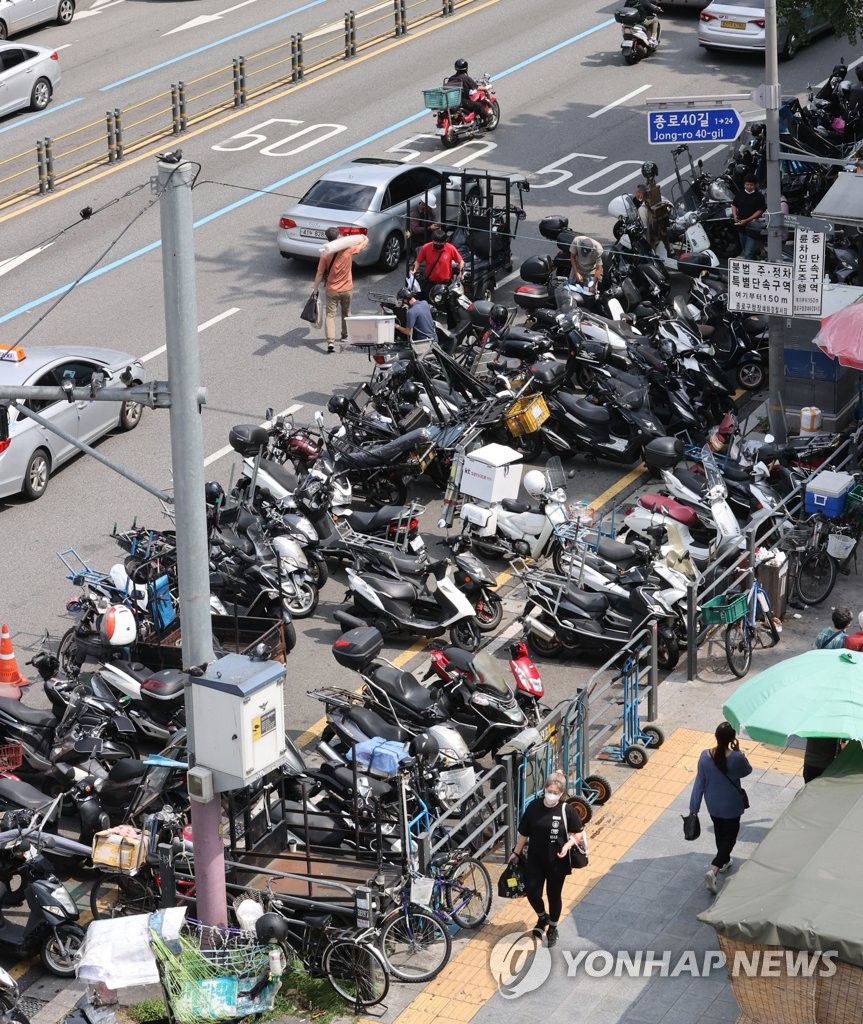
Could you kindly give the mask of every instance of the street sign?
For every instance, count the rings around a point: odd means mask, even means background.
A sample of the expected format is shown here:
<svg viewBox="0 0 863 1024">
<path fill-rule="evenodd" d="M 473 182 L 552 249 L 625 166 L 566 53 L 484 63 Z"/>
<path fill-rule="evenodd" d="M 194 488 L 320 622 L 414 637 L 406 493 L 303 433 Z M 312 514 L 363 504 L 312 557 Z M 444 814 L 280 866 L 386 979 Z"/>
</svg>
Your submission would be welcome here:
<svg viewBox="0 0 863 1024">
<path fill-rule="evenodd" d="M 790 264 L 728 259 L 728 310 L 791 317 L 793 305 L 793 268 Z"/>
<path fill-rule="evenodd" d="M 661 110 L 648 112 L 648 140 L 650 144 L 667 145 L 734 141 L 742 132 L 745 122 L 735 108 L 717 108 L 698 110 Z"/>
<path fill-rule="evenodd" d="M 832 222 L 821 218 L 806 217 L 797 215 L 788 214 L 784 214 L 782 220 L 782 226 L 795 229 L 800 228 L 815 232 L 832 232 L 833 228 Z"/>
<path fill-rule="evenodd" d="M 820 318 L 822 313 L 822 292 L 824 272 L 824 259 L 826 235 L 822 232 L 817 232 L 799 228 L 795 232 L 793 316 Z"/>
</svg>

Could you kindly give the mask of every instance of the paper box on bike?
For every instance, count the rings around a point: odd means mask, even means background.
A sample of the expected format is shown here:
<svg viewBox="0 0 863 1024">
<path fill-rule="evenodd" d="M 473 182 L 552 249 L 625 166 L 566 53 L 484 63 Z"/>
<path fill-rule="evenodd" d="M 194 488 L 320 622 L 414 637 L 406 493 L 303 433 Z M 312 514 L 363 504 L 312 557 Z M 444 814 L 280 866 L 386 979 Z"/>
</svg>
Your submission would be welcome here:
<svg viewBox="0 0 863 1024">
<path fill-rule="evenodd" d="M 670 469 L 678 463 L 683 455 L 684 447 L 683 443 L 680 439 L 673 437 L 659 437 L 649 442 L 644 449 L 644 461 L 651 469 Z"/>
<path fill-rule="evenodd" d="M 267 445 L 269 441 L 269 434 L 265 428 L 255 424 L 239 424 L 232 427 L 229 433 L 229 442 L 232 449 L 243 457 L 253 457 L 257 455 L 260 448 Z"/>
<path fill-rule="evenodd" d="M 144 833 L 129 826 L 122 825 L 94 834 L 92 845 L 92 860 L 94 865 L 130 873 L 137 871 L 145 860 L 147 843 Z"/>
<path fill-rule="evenodd" d="M 833 471 L 822 471 L 816 475 L 806 487 L 805 501 L 804 508 L 807 513 L 814 513 L 818 512 L 829 518 L 837 517 L 842 514 L 849 489 L 854 483 L 854 478 L 850 473 Z"/>
<path fill-rule="evenodd" d="M 381 345 L 393 343 L 395 335 L 395 316 L 387 315 L 358 315 L 345 317 L 348 339 L 350 344 Z"/>
<path fill-rule="evenodd" d="M 366 626 L 352 629 L 344 633 L 333 643 L 332 652 L 338 664 L 353 670 L 360 670 L 370 663 L 380 652 L 383 647 L 383 637 L 379 630 L 373 627 Z"/>
<path fill-rule="evenodd" d="M 507 498 L 515 499 L 518 493 L 522 475 L 521 453 L 504 445 L 493 443 L 475 450 L 465 457 L 460 487 L 461 493 L 481 501 L 497 502 Z"/>
</svg>

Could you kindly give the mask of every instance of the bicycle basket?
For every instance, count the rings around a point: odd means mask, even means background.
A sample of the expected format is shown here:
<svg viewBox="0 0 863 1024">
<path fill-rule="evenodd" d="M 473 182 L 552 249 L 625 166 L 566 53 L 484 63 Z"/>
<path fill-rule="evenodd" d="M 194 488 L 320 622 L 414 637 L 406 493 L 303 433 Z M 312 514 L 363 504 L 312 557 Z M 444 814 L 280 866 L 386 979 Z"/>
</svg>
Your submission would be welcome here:
<svg viewBox="0 0 863 1024">
<path fill-rule="evenodd" d="M 702 622 L 706 625 L 729 624 L 741 618 L 746 614 L 748 605 L 748 593 L 730 596 L 724 595 L 710 599 L 701 605 Z"/>
<path fill-rule="evenodd" d="M 827 543 L 827 553 L 833 558 L 839 561 L 843 561 L 850 556 L 854 549 L 857 541 L 854 537 L 843 534 L 835 533 L 831 533 L 828 538 Z"/>
<path fill-rule="evenodd" d="M 433 89 L 423 90 L 423 98 L 425 103 L 428 108 L 434 110 L 454 108 L 460 106 L 462 94 L 461 86 L 450 87 L 444 86 Z"/>
<path fill-rule="evenodd" d="M 548 419 L 550 414 L 543 395 L 530 395 L 519 398 L 507 411 L 505 415 L 505 422 L 508 430 L 515 437 L 534 432 Z"/>
</svg>

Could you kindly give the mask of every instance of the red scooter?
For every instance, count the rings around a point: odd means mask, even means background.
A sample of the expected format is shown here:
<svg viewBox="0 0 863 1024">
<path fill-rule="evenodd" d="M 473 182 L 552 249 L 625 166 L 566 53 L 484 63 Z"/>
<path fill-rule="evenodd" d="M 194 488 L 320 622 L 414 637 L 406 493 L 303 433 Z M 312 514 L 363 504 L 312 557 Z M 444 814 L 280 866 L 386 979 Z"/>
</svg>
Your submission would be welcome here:
<svg viewBox="0 0 863 1024">
<path fill-rule="evenodd" d="M 486 72 L 477 83 L 478 88 L 470 93 L 470 100 L 483 106 L 483 117 L 481 121 L 474 112 L 464 110 L 461 105 L 461 87 L 444 84 L 441 88 L 423 91 L 425 103 L 433 110 L 436 123 L 435 134 L 439 136 L 444 147 L 451 148 L 463 141 L 496 129 L 500 120 L 500 108 L 489 76 Z"/>
</svg>

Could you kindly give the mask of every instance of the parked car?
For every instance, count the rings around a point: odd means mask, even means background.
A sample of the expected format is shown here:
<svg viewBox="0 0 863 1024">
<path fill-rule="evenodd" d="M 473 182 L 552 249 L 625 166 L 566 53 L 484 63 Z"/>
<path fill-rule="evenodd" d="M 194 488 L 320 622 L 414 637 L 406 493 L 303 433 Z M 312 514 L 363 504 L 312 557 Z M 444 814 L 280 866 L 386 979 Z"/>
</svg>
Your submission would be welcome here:
<svg viewBox="0 0 863 1024">
<path fill-rule="evenodd" d="M 703 9 L 699 17 L 698 44 L 708 50 L 718 49 L 742 51 L 765 51 L 765 9 L 762 0 L 736 0 L 730 3 L 723 0 L 714 0 Z M 780 23 L 777 30 L 778 54 L 784 59 L 791 59 L 802 45 L 806 45 L 814 36 L 831 30 L 830 22 L 821 15 L 816 14 L 808 7 L 803 7 L 800 13 L 803 27 L 802 33 Z"/>
<path fill-rule="evenodd" d="M 65 25 L 71 22 L 75 12 L 75 0 L 0 0 L 0 40 L 4 40 L 15 33 L 49 22 Z"/>
<path fill-rule="evenodd" d="M 68 380 L 76 387 L 89 386 L 95 373 L 103 376 L 105 386 L 120 387 L 143 383 L 144 377 L 143 364 L 134 356 L 108 349 L 81 347 L 15 347 L 0 347 L 0 384 L 7 386 L 38 386 L 61 387 Z M 20 413 L 11 404 L 8 410 L 8 431 L 0 431 L 0 498 L 20 493 L 32 501 L 44 495 L 50 474 L 80 451 L 68 441 Z M 57 400 L 27 400 L 27 407 L 82 442 L 92 443 L 117 427 L 128 432 L 138 426 L 142 413 L 142 406 L 134 401 L 112 402 L 70 401 L 64 398 Z"/>
<path fill-rule="evenodd" d="M 454 168 L 411 164 L 385 158 L 358 158 L 327 172 L 317 180 L 299 201 L 282 215 L 279 223 L 278 244 L 282 257 L 317 259 L 328 227 L 336 226 L 346 233 L 366 233 L 369 239 L 369 246 L 354 259 L 357 265 L 370 265 L 379 262 L 385 270 L 393 270 L 397 267 L 405 249 L 405 212 L 408 201 L 412 211 L 425 196 L 433 194 L 438 198 L 450 174 L 456 173 Z M 450 198 L 458 206 L 460 191 L 456 188 Z"/>
<path fill-rule="evenodd" d="M 47 48 L 29 45 L 20 45 L 13 43 L 0 43 L 0 115 L 27 108 L 40 111 L 46 107 L 61 79 L 61 70 L 57 52 Z"/>
</svg>

